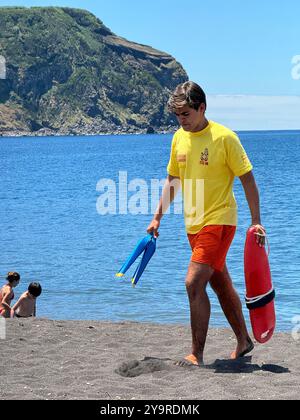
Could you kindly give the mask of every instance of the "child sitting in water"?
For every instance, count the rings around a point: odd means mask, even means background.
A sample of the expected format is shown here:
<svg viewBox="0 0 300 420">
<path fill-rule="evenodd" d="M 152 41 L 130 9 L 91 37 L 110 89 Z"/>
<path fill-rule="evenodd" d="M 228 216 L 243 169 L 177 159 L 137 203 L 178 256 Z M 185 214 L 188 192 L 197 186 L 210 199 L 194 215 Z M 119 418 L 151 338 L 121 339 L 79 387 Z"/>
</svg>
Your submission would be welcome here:
<svg viewBox="0 0 300 420">
<path fill-rule="evenodd" d="M 36 298 L 42 294 L 42 288 L 40 284 L 36 282 L 34 282 L 29 285 L 27 292 L 23 293 L 19 299 L 16 303 L 12 308 L 11 313 L 11 317 L 23 318 L 34 317 L 36 316 Z"/>
</svg>

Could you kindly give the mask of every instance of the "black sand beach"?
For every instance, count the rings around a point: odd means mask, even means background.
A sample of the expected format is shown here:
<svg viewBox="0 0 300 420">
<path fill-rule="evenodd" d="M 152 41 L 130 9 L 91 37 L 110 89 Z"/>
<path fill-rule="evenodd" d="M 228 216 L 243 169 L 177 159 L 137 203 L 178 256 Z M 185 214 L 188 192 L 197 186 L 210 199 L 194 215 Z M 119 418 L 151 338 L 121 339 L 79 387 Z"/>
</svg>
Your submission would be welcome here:
<svg viewBox="0 0 300 420">
<path fill-rule="evenodd" d="M 190 331 L 188 326 L 133 323 L 117 323 L 86 321 L 54 321 L 42 319 L 26 320 L 12 320 L 6 321 L 6 339 L 0 340 L 1 354 L 1 377 L 0 400 L 26 399 L 95 400 L 213 400 L 282 399 L 287 400 L 300 399 L 300 342 L 293 339 L 291 334 L 278 332 L 269 343 L 263 346 L 257 345 L 252 355 L 238 361 L 229 361 L 229 355 L 235 348 L 235 339 L 229 330 L 210 329 L 205 358 L 206 368 L 193 367 L 183 368 L 175 366 L 174 362 L 190 352 Z"/>
</svg>

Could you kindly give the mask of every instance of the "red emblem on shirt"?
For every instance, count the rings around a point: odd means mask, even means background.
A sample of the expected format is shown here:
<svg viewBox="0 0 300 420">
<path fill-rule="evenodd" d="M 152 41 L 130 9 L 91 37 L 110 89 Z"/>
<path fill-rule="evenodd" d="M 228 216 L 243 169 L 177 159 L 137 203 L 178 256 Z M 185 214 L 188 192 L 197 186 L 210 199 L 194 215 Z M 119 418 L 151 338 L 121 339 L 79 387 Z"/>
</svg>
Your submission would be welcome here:
<svg viewBox="0 0 300 420">
<path fill-rule="evenodd" d="M 208 166 L 209 164 L 209 153 L 208 149 L 205 149 L 204 152 L 201 153 L 201 157 L 200 162 L 201 165 Z"/>
</svg>

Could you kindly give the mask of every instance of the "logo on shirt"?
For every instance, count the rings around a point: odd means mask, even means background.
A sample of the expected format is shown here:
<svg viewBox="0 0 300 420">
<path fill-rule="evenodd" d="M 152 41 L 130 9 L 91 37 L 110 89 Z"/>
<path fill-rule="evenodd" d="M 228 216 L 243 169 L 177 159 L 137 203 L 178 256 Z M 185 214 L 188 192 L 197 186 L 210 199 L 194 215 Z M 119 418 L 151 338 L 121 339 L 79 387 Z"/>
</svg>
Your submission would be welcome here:
<svg viewBox="0 0 300 420">
<path fill-rule="evenodd" d="M 187 159 L 187 156 L 185 155 L 177 155 L 177 162 L 180 163 L 186 163 Z"/>
<path fill-rule="evenodd" d="M 200 164 L 206 166 L 210 165 L 209 164 L 209 152 L 207 148 L 201 153 L 201 155 Z"/>
<path fill-rule="evenodd" d="M 245 165 L 248 164 L 249 160 L 247 155 L 245 152 L 242 156 L 242 160 Z"/>
</svg>

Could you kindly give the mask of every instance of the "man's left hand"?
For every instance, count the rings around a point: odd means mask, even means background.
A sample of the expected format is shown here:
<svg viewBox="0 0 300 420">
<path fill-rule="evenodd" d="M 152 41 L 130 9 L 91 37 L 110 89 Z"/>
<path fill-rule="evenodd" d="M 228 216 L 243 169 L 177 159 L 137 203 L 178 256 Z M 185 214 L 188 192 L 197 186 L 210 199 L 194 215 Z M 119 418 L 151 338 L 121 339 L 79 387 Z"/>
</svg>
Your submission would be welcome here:
<svg viewBox="0 0 300 420">
<path fill-rule="evenodd" d="M 257 244 L 261 247 L 265 246 L 266 240 L 266 229 L 261 225 L 259 224 L 255 224 L 257 225 L 251 225 L 256 228 L 256 240 Z"/>
</svg>

